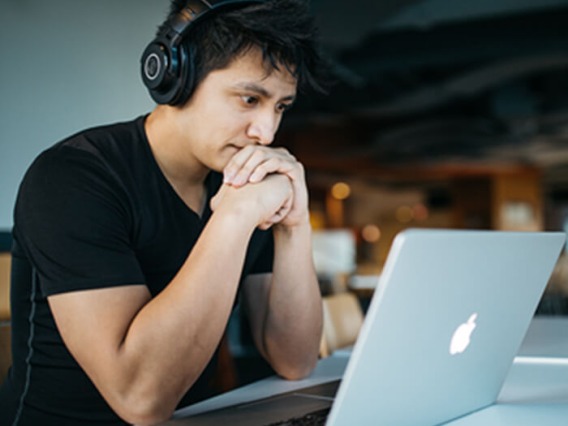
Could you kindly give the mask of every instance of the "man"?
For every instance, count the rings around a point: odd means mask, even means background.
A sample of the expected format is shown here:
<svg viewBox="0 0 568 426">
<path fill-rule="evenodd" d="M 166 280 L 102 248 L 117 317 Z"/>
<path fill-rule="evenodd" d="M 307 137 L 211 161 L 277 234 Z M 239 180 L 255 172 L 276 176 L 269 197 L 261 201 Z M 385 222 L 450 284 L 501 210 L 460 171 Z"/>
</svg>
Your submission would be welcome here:
<svg viewBox="0 0 568 426">
<path fill-rule="evenodd" d="M 287 151 L 270 147 L 285 110 L 294 102 L 298 88 L 314 88 L 322 61 L 315 50 L 313 22 L 303 1 L 294 0 L 241 3 L 211 11 L 182 31 L 183 39 L 192 61 L 192 77 L 182 76 L 184 96 L 165 100 L 150 82 L 145 81 L 160 104 L 150 114 L 132 121 L 88 130 L 68 138 L 41 154 L 29 169 L 21 185 L 15 209 L 12 295 L 14 364 L 0 392 L 0 425 L 152 424 L 168 419 L 179 404 L 193 403 L 208 395 L 208 381 L 215 366 L 216 351 L 238 296 L 247 314 L 254 342 L 265 359 L 282 378 L 297 379 L 308 375 L 316 363 L 321 332 L 321 300 L 311 258 L 308 198 L 302 165 Z M 169 20 L 160 28 L 156 44 L 188 15 L 185 1 L 173 1 Z M 145 52 L 143 67 L 147 79 L 163 69 L 152 54 Z"/>
</svg>

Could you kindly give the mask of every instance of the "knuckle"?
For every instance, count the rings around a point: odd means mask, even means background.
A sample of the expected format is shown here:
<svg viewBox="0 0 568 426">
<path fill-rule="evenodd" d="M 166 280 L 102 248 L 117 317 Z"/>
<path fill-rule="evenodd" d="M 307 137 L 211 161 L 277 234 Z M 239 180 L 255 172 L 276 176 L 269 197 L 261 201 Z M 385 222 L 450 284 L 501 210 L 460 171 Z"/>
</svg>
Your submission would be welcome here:
<svg viewBox="0 0 568 426">
<path fill-rule="evenodd" d="M 257 150 L 252 154 L 251 158 L 258 161 L 262 161 L 269 157 L 268 156 L 267 153 L 263 150 Z"/>
<path fill-rule="evenodd" d="M 278 148 L 273 148 L 278 152 L 283 154 L 287 154 L 290 155 L 289 151 L 286 148 L 282 147 L 276 147 Z"/>
<path fill-rule="evenodd" d="M 293 161 L 297 161 L 295 156 L 291 153 L 285 148 L 281 147 L 282 148 L 278 148 L 280 153 L 285 157 Z"/>
<path fill-rule="evenodd" d="M 239 174 L 241 176 L 250 175 L 258 168 L 247 164 L 240 169 Z"/>
</svg>

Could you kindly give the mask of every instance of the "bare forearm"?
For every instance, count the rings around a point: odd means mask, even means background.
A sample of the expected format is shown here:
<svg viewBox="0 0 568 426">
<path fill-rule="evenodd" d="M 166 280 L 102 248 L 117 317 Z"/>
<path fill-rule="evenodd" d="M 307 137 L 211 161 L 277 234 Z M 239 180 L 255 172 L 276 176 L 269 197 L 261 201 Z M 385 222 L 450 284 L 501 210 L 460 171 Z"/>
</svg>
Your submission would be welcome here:
<svg viewBox="0 0 568 426">
<path fill-rule="evenodd" d="M 311 230 L 308 222 L 291 230 L 275 229 L 275 260 L 273 274 L 273 281 L 269 297 L 269 308 L 264 333 L 265 349 L 268 357 L 276 371 L 282 376 L 293 379 L 303 377 L 311 371 L 317 360 L 322 327 L 322 316 L 321 297 L 312 259 L 311 240 Z"/>
<path fill-rule="evenodd" d="M 165 290 L 143 307 L 133 320 L 121 345 L 117 350 L 116 379 L 123 381 L 113 388 L 120 392 L 116 399 L 129 398 L 118 405 L 130 406 L 151 400 L 148 412 L 162 411 L 165 417 L 172 412 L 181 397 L 199 376 L 211 357 L 220 340 L 232 308 L 245 255 L 247 243 L 253 228 L 236 222 L 234 216 L 214 215 L 184 265 Z"/>
</svg>

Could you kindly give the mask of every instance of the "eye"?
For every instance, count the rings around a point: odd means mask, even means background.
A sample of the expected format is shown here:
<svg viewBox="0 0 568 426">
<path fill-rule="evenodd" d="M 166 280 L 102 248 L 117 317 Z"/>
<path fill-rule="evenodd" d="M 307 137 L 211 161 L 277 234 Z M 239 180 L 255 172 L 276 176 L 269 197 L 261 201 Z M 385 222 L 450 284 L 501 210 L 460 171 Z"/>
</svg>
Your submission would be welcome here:
<svg viewBox="0 0 568 426">
<path fill-rule="evenodd" d="M 240 97 L 242 101 L 245 105 L 253 106 L 257 104 L 258 104 L 259 100 L 257 97 L 253 96 L 244 95 Z"/>
<path fill-rule="evenodd" d="M 291 103 L 281 103 L 277 105 L 277 111 L 281 113 L 283 113 L 287 111 L 291 108 L 293 104 Z"/>
</svg>

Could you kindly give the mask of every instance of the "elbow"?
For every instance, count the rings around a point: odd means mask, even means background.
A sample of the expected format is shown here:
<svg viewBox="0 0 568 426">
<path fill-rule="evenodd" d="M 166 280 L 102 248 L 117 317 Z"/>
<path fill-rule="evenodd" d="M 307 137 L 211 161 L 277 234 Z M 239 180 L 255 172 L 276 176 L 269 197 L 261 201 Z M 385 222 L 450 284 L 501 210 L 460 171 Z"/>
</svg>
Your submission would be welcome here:
<svg viewBox="0 0 568 426">
<path fill-rule="evenodd" d="M 313 370 L 313 368 L 288 368 L 278 372 L 279 376 L 286 380 L 294 381 L 303 379 L 309 376 Z"/>
<path fill-rule="evenodd" d="M 281 366 L 278 368 L 274 368 L 279 376 L 286 380 L 290 380 L 294 381 L 303 379 L 307 377 L 312 373 L 315 368 L 317 362 L 317 358 L 309 362 L 290 364 Z"/>
<path fill-rule="evenodd" d="M 166 421 L 170 419 L 172 413 L 165 415 L 155 412 L 141 412 L 139 409 L 138 412 L 130 412 L 125 415 L 120 417 L 129 424 L 140 426 L 149 426 L 158 424 Z"/>
<path fill-rule="evenodd" d="M 154 425 L 164 422 L 170 419 L 173 413 L 174 412 L 166 412 L 162 409 L 157 410 L 149 409 L 141 409 L 137 408 L 132 410 L 127 409 L 121 410 L 123 412 L 117 412 L 117 413 L 121 419 L 130 424 L 134 424 L 139 426 Z"/>
<path fill-rule="evenodd" d="M 291 370 L 284 372 L 281 374 L 279 374 L 283 379 L 293 381 L 301 380 L 309 376 L 310 375 L 312 370 Z"/>
<path fill-rule="evenodd" d="M 265 357 L 277 375 L 286 380 L 300 380 L 306 378 L 312 373 L 316 366 L 319 358 L 319 347 L 312 350 L 271 351 L 267 350 L 265 356 Z"/>
<path fill-rule="evenodd" d="M 141 426 L 150 425 L 154 425 L 169 420 L 173 414 L 175 408 L 170 404 L 156 398 L 133 397 L 129 397 L 117 404 L 113 404 L 113 408 L 119 417 L 128 423 Z"/>
</svg>

